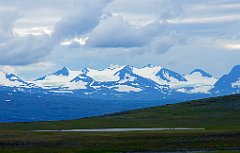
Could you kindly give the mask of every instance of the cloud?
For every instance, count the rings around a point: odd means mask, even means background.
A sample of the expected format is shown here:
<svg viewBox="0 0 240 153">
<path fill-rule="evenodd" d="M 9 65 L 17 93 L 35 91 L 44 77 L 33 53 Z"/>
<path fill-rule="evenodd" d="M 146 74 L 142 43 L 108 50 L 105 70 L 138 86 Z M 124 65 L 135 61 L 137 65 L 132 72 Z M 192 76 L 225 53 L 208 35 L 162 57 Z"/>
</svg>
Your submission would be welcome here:
<svg viewBox="0 0 240 153">
<path fill-rule="evenodd" d="M 224 46 L 228 49 L 236 50 L 240 50 L 240 44 L 227 44 Z"/>
<path fill-rule="evenodd" d="M 47 35 L 36 36 L 28 35 L 29 36 L 21 37 L 15 37 L 13 36 L 3 42 L 2 43 L 0 47 L 0 54 L 3 56 L 0 56 L 0 64 L 3 65 L 23 65 L 28 64 L 35 63 L 42 59 L 44 57 L 53 49 L 54 45 L 55 44 L 50 41 L 52 41 L 50 37 Z"/>
<path fill-rule="evenodd" d="M 47 61 L 45 61 L 41 62 L 32 64 L 24 65 L 4 66 L 1 66 L 0 64 L 0 69 L 6 72 L 11 73 L 17 74 L 17 75 L 21 77 L 25 80 L 34 80 L 40 76 L 47 75 L 45 74 L 50 73 L 56 70 L 56 66 L 57 66 L 55 63 Z"/>
<path fill-rule="evenodd" d="M 132 56 L 133 56 L 142 54 L 151 51 L 158 53 L 163 53 L 167 52 L 170 48 L 179 43 L 174 37 L 170 36 L 173 31 L 170 31 L 167 19 L 173 19 L 182 15 L 182 7 L 181 3 L 174 1 L 164 0 L 158 1 L 154 0 L 146 1 L 137 1 L 133 0 L 128 3 L 125 1 L 116 0 L 109 4 L 106 10 L 111 10 L 113 15 L 101 21 L 90 33 L 88 36 L 89 38 L 86 44 L 87 47 L 100 48 L 124 48 L 124 52 L 127 48 Z M 140 23 L 139 27 L 137 21 L 142 19 L 138 17 L 140 13 L 140 17 L 148 23 Z M 152 21 L 146 19 L 146 17 L 150 17 Z M 156 9 L 158 5 L 162 9 Z M 128 13 L 125 12 L 127 9 Z M 141 14 L 145 13 L 144 16 Z M 133 20 L 133 22 L 130 21 Z"/>
<path fill-rule="evenodd" d="M 86 43 L 87 47 L 104 48 L 123 48 L 128 49 L 129 53 L 133 56 L 139 55 L 143 54 L 147 52 L 161 53 L 165 53 L 174 46 L 178 44 L 183 44 L 186 38 L 174 32 L 174 30 L 169 29 L 169 25 L 166 23 L 154 22 L 149 24 L 145 26 L 138 27 L 131 25 L 121 17 L 111 17 L 107 19 L 100 22 L 89 35 L 89 38 Z"/>
<path fill-rule="evenodd" d="M 17 72 L 15 68 L 11 66 L 0 66 L 1 70 L 4 72 L 8 73 L 17 74 Z"/>
<path fill-rule="evenodd" d="M 1 1 L 0 12 L 0 64 L 5 65 L 22 65 L 34 63 L 38 62 L 38 61 L 43 59 L 52 49 L 55 44 L 53 43 L 52 38 L 51 38 L 43 33 L 42 35 L 37 36 L 33 36 L 31 32 L 27 29 L 24 30 L 24 31 L 20 29 L 20 32 L 24 32 L 24 35 L 18 35 L 16 32 L 17 28 L 14 28 L 19 24 L 15 25 L 17 21 L 22 19 L 27 15 L 23 13 L 26 10 L 31 10 L 32 8 L 31 7 L 22 9 L 22 4 L 26 5 L 27 1 L 20 2 L 23 3 L 18 5 L 20 7 L 16 7 L 17 2 L 10 1 L 12 2 Z M 33 29 L 34 30 L 37 28 Z"/>
<path fill-rule="evenodd" d="M 91 47 L 112 48 L 124 48 L 139 47 L 144 46 L 150 42 L 154 37 L 160 34 L 164 31 L 165 27 L 165 25 L 158 22 L 153 23 L 146 25 L 148 26 L 140 27 L 136 27 L 131 25 L 120 17 L 111 17 L 105 20 L 104 20 L 97 25 L 89 35 L 89 40 L 87 40 L 87 46 Z"/>
<path fill-rule="evenodd" d="M 165 53 L 170 49 L 176 45 L 182 44 L 186 44 L 187 38 L 180 35 L 181 34 L 172 33 L 167 36 L 163 36 L 163 37 L 160 36 L 156 38 L 151 42 L 150 41 L 149 47 L 151 52 L 158 53 Z"/>
<path fill-rule="evenodd" d="M 104 9 L 108 11 L 112 8 L 116 9 L 111 11 L 109 16 L 106 16 L 99 21 L 96 17 L 100 15 L 93 10 L 93 15 L 95 20 L 90 19 L 89 22 L 84 23 L 88 26 L 82 26 L 82 22 L 79 22 L 79 24 L 74 23 L 73 25 L 79 27 L 75 27 L 68 29 L 62 28 L 65 30 L 56 30 L 58 31 L 62 31 L 64 37 L 69 35 L 73 37 L 84 35 L 86 33 L 82 33 L 82 28 L 84 32 L 89 31 L 89 34 L 86 35 L 88 39 L 85 46 L 92 48 L 133 48 L 135 53 L 136 48 L 148 46 L 154 38 L 160 35 L 166 35 L 167 33 L 163 31 L 166 30 L 167 24 L 164 22 L 159 23 L 158 19 L 164 20 L 170 18 L 174 18 L 180 15 L 181 9 L 180 3 L 167 0 L 155 1 L 157 0 L 145 1 L 132 1 L 128 3 L 125 1 L 121 1 L 115 0 Z M 151 13 L 157 13 L 157 20 L 151 22 L 141 27 L 132 25 L 125 19 L 129 18 L 121 15 L 129 15 L 127 14 L 121 13 L 121 10 L 117 10 L 118 7 L 125 11 L 126 7 L 132 13 L 146 12 Z M 165 6 L 160 9 L 156 9 L 156 6 Z M 166 46 L 169 45 L 169 42 L 165 42 L 168 44 L 163 44 L 164 42 L 162 40 L 162 44 Z M 64 22 L 65 23 L 72 24 L 72 21 Z M 89 18 L 87 13 L 85 17 Z M 65 26 L 63 23 L 64 27 L 72 27 L 70 26 Z M 115 13 L 116 10 L 119 14 Z M 73 46 L 72 44 L 68 46 Z M 70 17 L 69 20 L 72 20 Z M 76 43 L 73 44 L 76 46 Z M 66 33 L 64 32 L 66 29 Z"/>
<path fill-rule="evenodd" d="M 149 37 L 143 35 L 142 31 L 129 25 L 128 22 L 124 21 L 122 18 L 118 17 L 111 17 L 110 19 L 106 19 L 104 20 L 96 27 L 94 29 L 90 34 L 89 36 L 89 40 L 87 41 L 87 45 L 91 47 L 103 47 L 101 48 L 110 47 L 124 47 L 124 48 L 140 46 L 144 45 L 148 40 L 149 42 Z"/>
<path fill-rule="evenodd" d="M 13 25 L 16 19 L 20 17 L 19 16 L 16 11 L 17 10 L 15 10 L 11 8 L 3 7 L 2 9 L 0 6 L 0 43 L 2 43 L 6 40 L 8 40 L 11 36 L 12 38 L 12 31 Z"/>
<path fill-rule="evenodd" d="M 125 0 L 114 0 L 113 2 L 109 4 L 106 8 L 107 11 L 117 13 L 125 13 L 139 15 L 139 14 L 152 15 L 156 15 L 160 18 L 174 18 L 177 16 L 181 15 L 182 9 L 181 3 L 180 1 L 172 0 L 133 0 L 129 1 Z"/>
<path fill-rule="evenodd" d="M 11 8 L 0 12 L 0 55 L 1 53 L 0 60 L 0 64 L 3 65 L 18 65 L 27 64 L 39 61 L 40 59 L 46 55 L 51 50 L 53 46 L 49 37 L 44 35 L 35 37 L 31 35 L 30 35 L 23 37 L 19 37 L 14 35 L 13 30 L 13 26 L 15 22 L 20 16 L 18 11 Z"/>
<path fill-rule="evenodd" d="M 53 0 L 31 1 L 33 0 L 11 1 L 1 0 L 0 13 L 0 64 L 11 65 L 24 65 L 28 64 L 33 65 L 31 68 L 38 67 L 35 63 L 41 62 L 47 60 L 56 62 L 58 66 L 73 65 L 78 68 L 80 64 L 86 66 L 93 62 L 96 66 L 107 65 L 114 63 L 128 64 L 134 61 L 139 64 L 145 63 L 154 63 L 158 65 L 166 63 L 165 59 L 174 59 L 175 63 L 180 62 L 184 65 L 188 63 L 201 63 L 202 59 L 206 59 L 205 64 L 213 65 L 211 56 L 215 58 L 220 49 L 225 50 L 221 52 L 223 58 L 217 61 L 225 63 L 229 62 L 234 63 L 240 62 L 236 58 L 239 53 L 235 52 L 229 52 L 229 50 L 237 50 L 238 46 L 232 44 L 237 44 L 240 39 L 239 24 L 240 5 L 239 0 L 204 0 L 200 1 L 184 0 L 177 1 L 175 0 L 116 0 L 112 1 L 106 0 Z M 219 45 L 215 42 L 220 39 L 229 40 Z M 228 61 L 224 58 L 226 54 L 229 54 Z M 65 46 L 61 44 L 69 45 L 69 48 Z M 206 52 L 202 55 L 202 50 Z M 85 42 L 85 38 L 90 38 L 86 41 Z"/>
<path fill-rule="evenodd" d="M 98 24 L 99 19 L 102 14 L 102 10 L 104 7 L 111 0 L 95 1 L 94 6 L 92 1 L 84 1 L 75 1 L 76 5 L 79 6 L 78 9 L 71 12 L 63 16 L 61 21 L 59 21 L 55 27 L 52 35 L 40 32 L 39 34 L 39 28 L 30 28 L 31 31 L 25 29 L 19 32 L 24 32 L 24 35 L 14 35 L 14 25 L 16 21 L 22 17 L 18 14 L 22 14 L 23 10 L 17 10 L 17 8 L 13 7 L 11 2 L 9 3 L 9 7 L 3 7 L 0 12 L 0 54 L 3 56 L 0 56 L 0 65 L 24 65 L 38 62 L 42 60 L 52 51 L 55 46 L 60 44 L 62 40 L 87 33 Z M 29 1 L 24 1 L 31 6 L 35 5 Z M 19 6 L 23 7 L 22 5 Z"/>
<path fill-rule="evenodd" d="M 80 1 L 82 2 L 78 9 L 70 14 L 67 15 L 62 18 L 62 20 L 55 25 L 55 29 L 53 35 L 54 38 L 57 39 L 63 40 L 67 38 L 71 38 L 76 36 L 83 35 L 89 32 L 98 24 L 103 12 L 102 12 L 104 7 L 111 1 L 109 0 L 104 0 L 100 2 L 98 1 Z"/>
</svg>

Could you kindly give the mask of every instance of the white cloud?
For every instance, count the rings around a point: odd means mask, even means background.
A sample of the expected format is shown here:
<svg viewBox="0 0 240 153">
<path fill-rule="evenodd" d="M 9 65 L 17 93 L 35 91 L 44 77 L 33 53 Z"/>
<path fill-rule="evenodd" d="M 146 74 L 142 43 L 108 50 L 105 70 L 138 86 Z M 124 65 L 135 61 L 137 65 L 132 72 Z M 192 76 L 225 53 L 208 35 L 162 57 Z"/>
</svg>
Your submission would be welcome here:
<svg viewBox="0 0 240 153">
<path fill-rule="evenodd" d="M 86 37 L 74 37 L 76 38 L 67 39 L 61 42 L 61 45 L 64 46 L 68 46 L 76 44 L 77 46 L 81 45 L 85 45 L 87 40 L 90 38 Z"/>
<path fill-rule="evenodd" d="M 72 1 L 72 5 L 68 8 L 74 7 L 76 9 L 63 15 L 61 20 L 54 27 L 45 26 L 21 27 L 14 27 L 16 26 L 15 22 L 19 19 L 24 18 L 23 16 L 30 16 L 25 14 L 29 9 L 33 12 L 38 12 L 33 9 L 37 5 L 29 1 L 22 2 L 31 6 L 28 10 L 24 5 L 18 3 L 10 2 L 9 3 L 5 2 L 1 5 L 8 5 L 2 10 L 0 10 L 0 54 L 5 56 L 0 56 L 0 64 L 5 65 L 23 65 L 27 64 L 36 63 L 44 59 L 52 50 L 55 46 L 60 44 L 62 40 L 77 36 L 80 34 L 84 34 L 88 32 L 97 25 L 103 9 L 105 5 L 109 2 L 109 0 L 105 0 L 100 2 L 96 0 L 94 5 L 88 1 L 81 1 L 81 3 L 74 1 Z M 77 9 L 73 6 L 77 3 Z M 50 5 L 45 7 L 56 7 Z M 46 9 L 40 8 L 40 10 L 50 10 Z M 63 4 L 63 1 L 59 2 Z M 78 43 L 82 43 L 79 40 Z M 47 2 L 51 3 L 50 1 Z M 34 18 L 31 19 L 35 20 Z"/>
<path fill-rule="evenodd" d="M 141 14 L 123 13 L 113 13 L 112 16 L 115 17 L 121 17 L 125 20 L 128 21 L 129 24 L 135 26 L 139 27 L 140 26 L 145 26 L 156 21 L 158 17 L 157 15 L 153 15 Z"/>
<path fill-rule="evenodd" d="M 84 2 L 80 5 L 78 9 L 74 10 L 71 14 L 68 14 L 61 19 L 55 26 L 53 35 L 54 39 L 63 40 L 67 38 L 72 38 L 81 35 L 83 35 L 91 31 L 99 22 L 99 20 L 102 15 L 102 11 L 109 1 L 105 0 L 101 2 L 97 1 L 95 1 L 94 5 L 88 1 Z"/>
<path fill-rule="evenodd" d="M 17 72 L 15 68 L 11 66 L 0 66 L 0 69 L 5 72 L 8 73 L 17 74 Z"/>
<path fill-rule="evenodd" d="M 54 47 L 52 41 L 50 37 L 45 35 L 38 36 L 34 36 L 28 35 L 29 36 L 21 37 L 11 37 L 7 40 L 4 41 L 0 47 L 0 54 L 5 56 L 0 56 L 0 64 L 11 65 L 21 65 L 35 63 L 37 62 L 47 55 L 52 49 Z"/>
<path fill-rule="evenodd" d="M 228 49 L 236 50 L 240 50 L 240 43 L 238 44 L 225 44 L 224 46 Z"/>
<path fill-rule="evenodd" d="M 49 35 L 49 36 L 51 35 L 53 31 L 53 27 L 36 27 L 32 28 L 13 28 L 13 34 L 16 36 L 20 36 L 33 35 L 37 35 L 35 36 L 42 35 Z"/>
<path fill-rule="evenodd" d="M 165 28 L 165 24 L 160 24 L 159 22 L 155 22 L 147 25 L 143 27 L 136 27 L 131 25 L 121 17 L 111 17 L 109 18 L 104 20 L 99 23 L 93 30 L 89 35 L 89 39 L 87 42 L 87 46 L 93 47 L 112 48 L 128 48 L 145 46 L 146 45 L 150 43 L 153 38 L 164 33 L 166 29 Z"/>
<path fill-rule="evenodd" d="M 186 38 L 180 35 L 175 33 L 171 33 L 171 34 L 168 35 L 170 36 L 160 36 L 155 38 L 149 45 L 150 51 L 157 53 L 165 53 L 174 46 L 180 44 L 185 44 L 186 42 Z"/>
<path fill-rule="evenodd" d="M 238 15 L 231 15 L 219 16 L 203 17 L 187 18 L 183 18 L 171 20 L 168 20 L 168 23 L 179 24 L 190 23 L 194 24 L 201 23 L 223 23 L 228 22 L 239 21 L 240 19 L 240 14 Z"/>
</svg>

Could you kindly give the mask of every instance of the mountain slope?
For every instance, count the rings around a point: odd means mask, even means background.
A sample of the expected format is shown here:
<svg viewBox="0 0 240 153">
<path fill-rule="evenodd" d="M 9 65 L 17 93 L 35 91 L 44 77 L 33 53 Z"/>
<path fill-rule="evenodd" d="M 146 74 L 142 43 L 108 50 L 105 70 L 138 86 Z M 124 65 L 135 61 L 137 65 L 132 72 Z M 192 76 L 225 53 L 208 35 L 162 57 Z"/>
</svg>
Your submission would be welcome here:
<svg viewBox="0 0 240 153">
<path fill-rule="evenodd" d="M 197 69 L 193 70 L 190 74 L 190 75 L 198 73 L 199 74 L 203 77 L 211 78 L 214 77 L 210 74 L 201 69 Z"/>
<path fill-rule="evenodd" d="M 240 98 L 238 94 L 225 97 L 220 97 L 205 99 L 170 105 L 168 105 L 112 114 L 75 120 L 39 122 L 9 123 L 0 123 L 0 131 L 1 135 L 0 140 L 0 152 L 14 153 L 18 152 L 23 153 L 43 152 L 45 153 L 62 152 L 66 153 L 85 152 L 180 152 L 194 152 L 229 153 L 239 153 L 240 135 L 239 128 L 240 130 Z M 64 129 L 88 129 L 97 130 L 105 128 L 111 129 L 114 128 L 162 128 L 164 127 L 173 129 L 166 131 L 146 131 L 102 132 L 66 132 L 60 130 Z M 205 128 L 205 130 L 199 130 L 195 129 L 191 131 L 184 130 L 178 131 L 173 128 L 185 128 L 191 127 L 196 128 Z M 54 132 L 38 132 L 34 130 L 58 130 Z M 99 107 L 102 107 L 102 103 L 100 102 Z"/>
<path fill-rule="evenodd" d="M 184 75 L 187 81 L 183 83 L 179 84 L 175 84 L 177 85 L 173 88 L 175 88 L 179 91 L 181 92 L 192 93 L 204 93 L 208 94 L 213 87 L 214 83 L 218 80 L 210 74 L 204 71 L 205 70 L 197 69 L 196 69 L 187 75 Z"/>
<path fill-rule="evenodd" d="M 180 82 L 183 82 L 188 81 L 180 74 L 175 72 L 160 66 L 159 66 L 148 65 L 144 67 L 139 69 L 138 68 L 134 68 L 133 72 L 141 76 L 152 80 L 161 85 L 172 85 L 176 84 Z"/>
<path fill-rule="evenodd" d="M 113 75 L 120 77 L 119 78 L 119 79 L 115 84 L 115 85 L 122 86 L 131 87 L 135 88 L 135 91 L 152 90 L 157 90 L 161 91 L 161 90 L 163 87 L 152 80 L 141 76 L 137 74 L 135 74 L 133 70 L 134 68 L 131 66 L 125 66 L 120 70 Z M 124 88 L 121 90 L 119 87 L 118 91 L 124 91 Z M 126 91 L 128 91 L 127 88 Z"/>
<path fill-rule="evenodd" d="M 128 65 L 116 68 L 110 68 L 99 70 L 95 70 L 89 69 L 83 74 L 79 75 L 71 81 L 71 87 L 67 89 L 75 89 L 71 91 L 77 95 L 87 96 L 91 98 L 110 99 L 120 99 L 124 100 L 128 99 L 135 100 L 149 100 L 158 99 L 162 99 L 163 95 L 170 91 L 169 87 L 165 85 L 160 85 L 150 79 L 141 76 L 134 73 L 134 67 Z M 107 75 L 101 78 L 100 76 L 106 72 Z M 105 81 L 107 77 L 109 81 Z M 152 97 L 147 97 L 150 96 Z"/>
<path fill-rule="evenodd" d="M 211 92 L 216 93 L 223 94 L 236 93 L 240 92 L 240 65 L 236 65 L 238 66 L 233 67 L 231 71 L 227 74 L 223 76 L 214 84 L 214 88 L 211 91 Z"/>
<path fill-rule="evenodd" d="M 85 68 L 79 71 L 73 71 L 66 67 L 65 67 L 53 73 L 46 75 L 35 80 L 27 82 L 12 74 L 7 74 L 1 71 L 0 72 L 0 86 L 14 88 L 31 88 L 29 89 L 41 88 L 47 92 L 51 92 L 63 94 L 72 94 L 72 96 L 76 96 L 84 98 L 111 99 L 120 99 L 125 100 L 128 98 L 132 100 L 183 100 L 199 98 L 204 97 L 208 97 L 212 95 L 222 95 L 240 92 L 240 66 L 235 66 L 230 73 L 217 80 L 218 79 L 201 69 L 194 69 L 191 73 L 184 75 L 160 66 L 154 66 L 150 64 L 141 68 L 137 68 L 129 65 L 110 67 L 98 70 L 90 68 Z"/>
<path fill-rule="evenodd" d="M 173 71 L 160 66 L 154 66 L 149 64 L 141 68 L 137 68 L 129 65 L 113 67 L 109 67 L 104 69 L 97 70 L 89 68 L 85 68 L 80 71 L 73 71 L 65 67 L 53 73 L 40 78 L 33 82 L 39 86 L 52 92 L 69 93 L 74 94 L 80 96 L 91 98 L 107 98 L 113 99 L 121 97 L 122 98 L 127 97 L 135 99 L 146 98 L 152 99 L 154 96 L 154 99 L 162 99 L 178 97 L 178 98 L 186 96 L 190 94 L 196 94 L 192 96 L 196 96 L 198 94 L 209 94 L 209 90 L 211 89 L 213 84 L 215 83 L 216 79 L 206 72 L 202 70 L 198 69 L 185 76 Z"/>
<path fill-rule="evenodd" d="M 36 126 L 39 129 L 57 129 L 55 130 L 64 129 L 94 128 L 135 128 L 133 127 L 140 128 L 152 127 L 160 128 L 158 127 L 175 128 L 179 127 L 198 128 L 206 128 L 207 130 L 211 129 L 231 129 L 240 130 L 240 95 L 229 95 L 231 96 L 217 97 L 197 100 L 168 105 L 154 107 L 124 112 L 112 114 L 96 117 L 85 118 L 77 120 L 62 121 L 50 122 L 35 122 L 27 124 L 21 123 L 0 124 L 0 130 L 10 129 L 15 130 L 35 130 Z"/>
<path fill-rule="evenodd" d="M 0 70 L 0 87 L 2 86 L 9 87 L 13 87 L 26 88 L 30 88 L 35 87 L 35 85 L 30 83 L 28 83 L 23 80 L 17 76 L 13 74 L 9 73 L 6 73 Z"/>
<path fill-rule="evenodd" d="M 135 72 L 136 68 L 128 65 L 126 66 L 122 66 L 113 68 L 109 68 L 98 70 L 86 68 L 81 71 L 72 71 L 65 67 L 57 72 L 47 75 L 36 80 L 34 83 L 46 89 L 74 90 L 95 89 L 105 88 L 110 89 L 121 92 L 138 92 L 144 89 L 153 89 L 151 90 L 161 89 L 163 86 L 144 76 L 139 75 Z"/>
<path fill-rule="evenodd" d="M 31 82 L 45 89 L 56 89 L 60 88 L 64 86 L 78 75 L 83 72 L 79 71 L 73 71 L 66 67 L 63 67 L 63 68 L 51 74 L 46 75 L 37 79 Z"/>
</svg>

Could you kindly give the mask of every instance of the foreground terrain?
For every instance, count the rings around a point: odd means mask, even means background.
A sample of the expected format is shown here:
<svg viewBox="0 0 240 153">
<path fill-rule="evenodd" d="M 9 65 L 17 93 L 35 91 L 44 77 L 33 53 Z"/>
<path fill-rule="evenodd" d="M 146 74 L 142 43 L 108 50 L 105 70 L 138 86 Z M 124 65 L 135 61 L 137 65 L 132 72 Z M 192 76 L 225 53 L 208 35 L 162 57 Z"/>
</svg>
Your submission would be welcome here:
<svg viewBox="0 0 240 153">
<path fill-rule="evenodd" d="M 86 118 L 78 120 L 50 122 L 14 123 L 0 123 L 0 152 L 28 152 L 42 152 L 46 153 L 59 152 L 135 152 L 139 151 L 144 152 L 151 151 L 155 152 L 198 151 L 207 152 L 238 153 L 240 149 L 240 95 L 233 95 L 228 96 L 191 101 L 182 103 L 149 108 L 102 116 Z M 116 132 L 41 132 L 36 132 L 31 130 L 51 130 L 74 129 L 84 129 L 109 128 L 203 128 L 206 130 L 186 131 L 138 131 Z"/>
</svg>

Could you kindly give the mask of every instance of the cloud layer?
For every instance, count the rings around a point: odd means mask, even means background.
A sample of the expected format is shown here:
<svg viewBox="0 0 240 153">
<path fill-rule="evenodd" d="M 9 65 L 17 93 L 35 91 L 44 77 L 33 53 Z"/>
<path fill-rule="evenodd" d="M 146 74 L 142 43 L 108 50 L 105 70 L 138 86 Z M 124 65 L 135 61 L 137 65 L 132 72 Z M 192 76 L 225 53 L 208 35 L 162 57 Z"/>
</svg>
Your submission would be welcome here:
<svg viewBox="0 0 240 153">
<path fill-rule="evenodd" d="M 4 0 L 0 0 L 0 65 L 32 65 L 48 61 L 57 63 L 55 65 L 73 65 L 76 67 L 81 64 L 94 64 L 100 67 L 104 67 L 110 64 L 130 64 L 130 61 L 140 66 L 140 61 L 154 64 L 177 67 L 176 61 L 181 61 L 184 65 L 201 66 L 206 63 L 213 66 L 220 65 L 227 65 L 226 69 L 235 64 L 239 64 L 236 58 L 239 54 L 240 34 L 239 28 L 240 24 L 240 5 L 239 0 L 203 0 L 199 1 L 185 0 L 133 0 L 129 1 L 125 0 L 48 0 L 37 1 L 25 0 L 20 1 L 14 0 L 10 1 Z M 197 58 L 204 53 L 203 59 L 207 59 L 204 64 Z M 216 63 L 212 63 L 212 57 L 215 57 L 218 52 L 218 59 Z M 97 62 L 96 56 L 101 60 Z M 228 56 L 228 61 L 223 58 Z M 182 66 L 181 69 L 186 70 Z M 127 63 L 120 63 L 123 61 Z"/>
<path fill-rule="evenodd" d="M 4 56 L 0 56 L 0 65 L 24 65 L 39 62 L 52 51 L 54 47 L 58 45 L 65 39 L 85 34 L 93 29 L 97 25 L 100 18 L 102 14 L 102 9 L 111 1 L 109 0 L 98 1 L 93 5 L 88 1 L 71 1 L 74 10 L 70 11 L 66 8 L 66 13 L 60 18 L 63 18 L 54 25 L 54 30 L 51 35 L 43 32 L 43 33 L 37 31 L 40 35 L 36 33 L 31 34 L 31 32 L 25 35 L 21 35 L 21 29 L 20 33 L 14 34 L 14 24 L 19 20 L 30 14 L 24 14 L 26 13 L 23 6 L 17 2 L 16 2 L 15 6 L 13 2 L 6 3 L 5 1 L 5 5 L 0 13 L 0 54 Z M 28 0 L 24 2 L 29 5 L 33 8 L 37 6 Z M 44 8 L 37 8 L 41 10 L 49 9 L 47 7 L 51 8 L 51 5 L 41 6 Z M 16 9 L 17 5 L 21 6 L 23 10 Z M 61 4 L 66 2 L 60 1 L 55 2 Z M 46 4 L 52 3 L 50 1 L 46 1 Z"/>
</svg>

